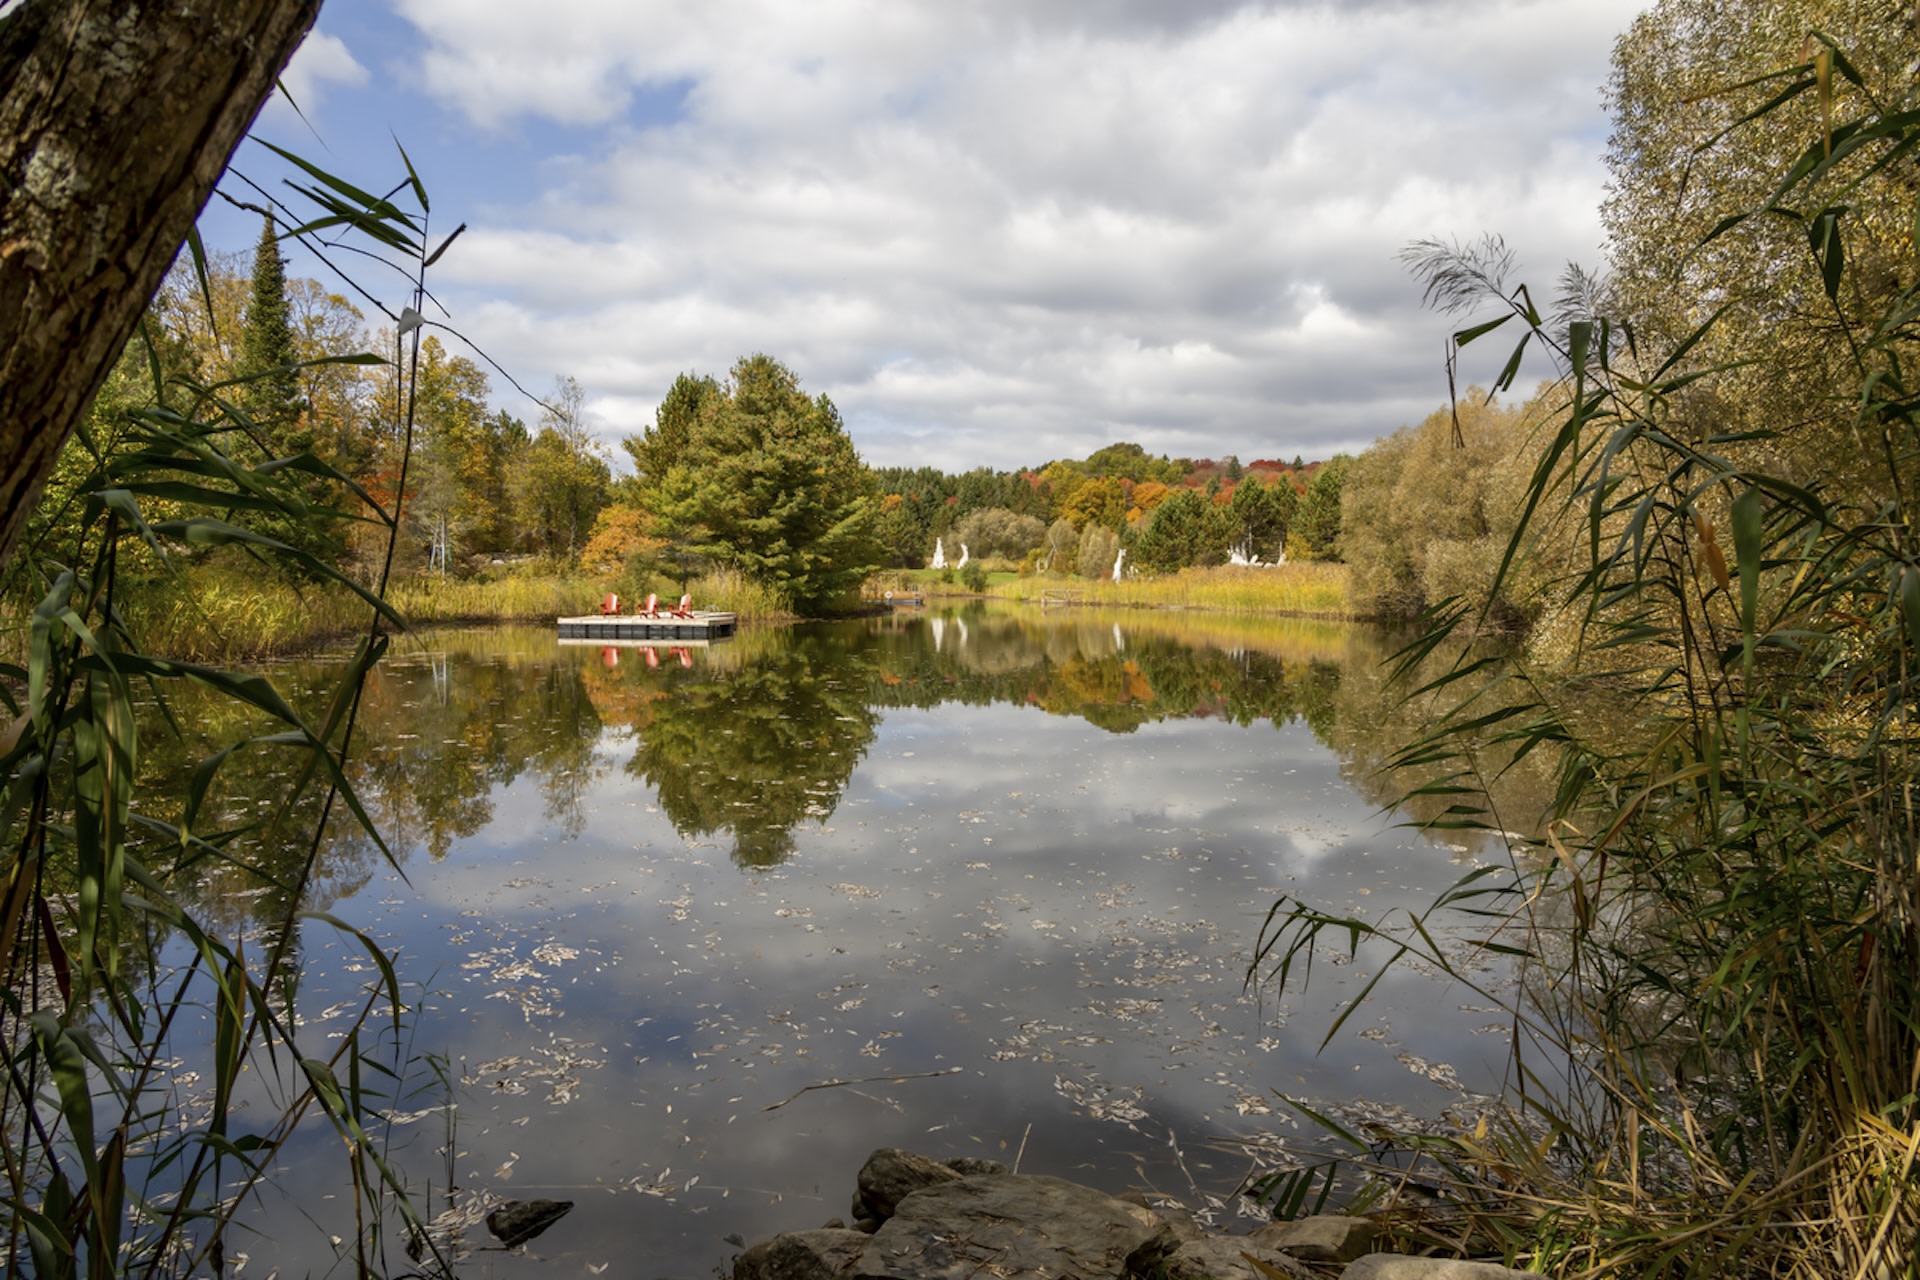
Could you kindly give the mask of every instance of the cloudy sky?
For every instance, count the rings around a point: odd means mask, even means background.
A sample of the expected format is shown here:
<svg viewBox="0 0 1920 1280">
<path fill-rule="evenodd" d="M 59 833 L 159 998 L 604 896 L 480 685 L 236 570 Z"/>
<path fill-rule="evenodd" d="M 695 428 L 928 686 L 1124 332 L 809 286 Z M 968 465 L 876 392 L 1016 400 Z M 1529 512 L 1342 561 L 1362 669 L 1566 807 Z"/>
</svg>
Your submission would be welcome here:
<svg viewBox="0 0 1920 1280">
<path fill-rule="evenodd" d="M 535 393 L 569 373 L 586 387 L 590 423 L 608 441 L 642 430 L 677 372 L 723 373 L 740 354 L 768 351 L 835 400 L 869 463 L 1006 468 L 1077 456 L 1119 439 L 1178 456 L 1324 457 L 1419 419 L 1444 401 L 1444 318 L 1427 313 L 1395 254 L 1413 238 L 1505 234 L 1526 278 L 1549 283 L 1569 260 L 1598 265 L 1606 127 L 1600 96 L 1613 40 L 1642 5 L 1636 0 L 1368 0 L 1334 4 L 1205 0 L 705 0 L 330 0 L 285 80 L 306 118 L 272 104 L 255 131 L 372 188 L 404 178 L 392 140 L 405 146 L 433 196 L 435 229 L 470 228 L 433 272 L 454 325 Z M 214 247 L 250 248 L 258 223 L 215 211 L 203 226 Z M 497 402 L 531 422 L 539 409 L 495 378 Z M 260 148 L 244 148 L 238 167 L 265 180 L 274 173 Z M 1490 350 L 1462 374 L 1489 379 L 1500 359 Z"/>
</svg>

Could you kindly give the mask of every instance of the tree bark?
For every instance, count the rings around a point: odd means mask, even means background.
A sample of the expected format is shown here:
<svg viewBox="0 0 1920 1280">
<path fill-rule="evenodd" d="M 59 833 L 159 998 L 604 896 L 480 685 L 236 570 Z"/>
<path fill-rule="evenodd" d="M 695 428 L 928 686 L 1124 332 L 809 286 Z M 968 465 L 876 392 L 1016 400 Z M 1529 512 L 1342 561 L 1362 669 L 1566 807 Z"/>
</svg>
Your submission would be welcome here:
<svg viewBox="0 0 1920 1280">
<path fill-rule="evenodd" d="M 62 446 L 75 431 L 276 79 L 318 14 L 321 0 L 25 0 L 0 22 L 0 566 L 7 561 Z"/>
</svg>

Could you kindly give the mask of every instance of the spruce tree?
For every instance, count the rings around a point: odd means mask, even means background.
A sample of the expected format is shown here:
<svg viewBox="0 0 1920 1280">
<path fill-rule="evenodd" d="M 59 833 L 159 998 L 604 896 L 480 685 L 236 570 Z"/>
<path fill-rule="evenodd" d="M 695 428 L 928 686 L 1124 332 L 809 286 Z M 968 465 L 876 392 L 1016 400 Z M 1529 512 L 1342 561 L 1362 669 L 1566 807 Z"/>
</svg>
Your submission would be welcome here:
<svg viewBox="0 0 1920 1280">
<path fill-rule="evenodd" d="M 251 421 L 251 436 L 258 449 L 268 458 L 282 458 L 312 452 L 314 437 L 295 364 L 298 358 L 286 292 L 285 267 L 271 217 L 265 219 L 254 259 L 250 291 L 242 326 L 238 375 L 246 380 L 236 390 L 237 407 Z M 335 497 L 331 483 L 313 474 L 284 472 L 285 482 L 310 509 L 306 516 L 262 518 L 258 530 L 326 561 L 336 558 L 345 546 L 342 522 L 331 509 Z"/>
<path fill-rule="evenodd" d="M 292 366 L 298 359 L 285 288 L 285 271 L 272 218 L 266 218 L 254 259 L 250 293 L 241 336 L 240 374 L 250 379 L 241 389 L 240 405 L 253 421 L 264 449 L 278 457 L 310 448 L 309 433 L 303 430 L 303 409 L 298 376 Z"/>
</svg>

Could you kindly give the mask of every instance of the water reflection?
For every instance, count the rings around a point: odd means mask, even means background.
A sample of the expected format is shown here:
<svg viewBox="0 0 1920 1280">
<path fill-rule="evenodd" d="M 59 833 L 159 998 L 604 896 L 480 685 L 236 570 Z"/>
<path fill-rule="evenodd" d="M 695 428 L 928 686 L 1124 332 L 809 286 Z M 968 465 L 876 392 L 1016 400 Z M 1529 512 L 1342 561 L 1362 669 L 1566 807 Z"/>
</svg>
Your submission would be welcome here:
<svg viewBox="0 0 1920 1280">
<path fill-rule="evenodd" d="M 381 874 L 377 852 L 344 833 L 328 847 L 325 893 L 401 955 L 401 970 L 429 984 L 412 1040 L 446 1063 L 458 1133 L 397 1131 L 395 1161 L 443 1187 L 449 1145 L 461 1194 L 576 1199 L 580 1206 L 537 1250 L 597 1271 L 645 1237 L 659 1274 L 703 1275 L 726 1266 L 728 1233 L 753 1238 L 842 1214 L 855 1169 L 874 1145 L 904 1145 L 943 1155 L 1027 1152 L 1025 1168 L 1119 1189 L 1153 1183 L 1219 1215 L 1247 1164 L 1237 1145 L 1265 1143 L 1289 1124 L 1273 1090 L 1334 1102 L 1364 1095 L 1433 1115 L 1499 1072 L 1504 1034 L 1457 991 L 1439 993 L 1416 973 L 1391 973 L 1337 1043 L 1319 1052 L 1329 1010 L 1371 981 L 1374 955 L 1331 966 L 1301 1007 L 1263 1005 L 1240 984 L 1264 911 L 1282 891 L 1369 915 L 1431 898 L 1475 852 L 1434 847 L 1378 811 L 1384 785 L 1352 776 L 1404 731 L 1371 674 L 1393 642 L 1361 628 L 1173 614 L 970 610 L 746 633 L 710 648 L 560 647 L 546 628 L 443 634 L 391 657 L 369 686 L 356 782 L 412 883 Z M 320 1131 L 280 1154 L 288 1201 L 262 1208 L 266 1236 L 288 1242 L 329 1191 Z M 356 956 L 334 936 L 313 933 L 305 1001 L 316 1019 L 354 994 Z M 237 757 L 218 797 L 225 820 L 243 826 L 278 783 L 270 755 Z M 265 904 L 228 869 L 205 879 L 224 911 Z M 808 1084 L 876 1077 L 878 1084 L 813 1092 L 769 1111 Z M 283 1253 L 282 1270 L 323 1270 L 329 1261 Z M 536 1266 L 488 1254 L 488 1275 Z M 321 673 L 294 666 L 277 674 L 295 688 Z"/>
<path fill-rule="evenodd" d="M 806 820 L 823 821 L 832 813 L 854 769 L 873 740 L 880 713 L 868 700 L 867 666 L 854 646 L 842 646 L 839 636 L 816 628 L 782 635 L 783 643 L 749 646 L 713 661 L 714 649 L 700 654 L 708 659 L 656 670 L 635 664 L 583 668 L 587 691 L 606 723 L 630 729 L 637 740 L 626 771 L 654 789 L 659 805 L 682 836 L 731 835 L 733 861 L 745 868 L 777 865 L 793 852 L 793 829 Z"/>
<path fill-rule="evenodd" d="M 1215 717 L 1240 725 L 1305 719 L 1323 738 L 1329 728 L 1342 665 L 1363 656 L 1364 635 L 1309 623 L 1228 628 L 1223 646 L 1195 645 L 1194 627 L 1129 617 L 1130 638 L 1116 617 L 975 611 L 926 614 L 755 633 L 713 648 L 642 646 L 578 650 L 573 666 L 597 715 L 576 721 L 587 734 L 609 725 L 630 730 L 636 742 L 626 770 L 652 787 L 681 836 L 729 836 L 735 862 L 744 867 L 770 867 L 792 854 L 796 826 L 828 820 L 886 709 L 949 704 L 1030 706 L 1122 734 L 1168 718 Z"/>
</svg>

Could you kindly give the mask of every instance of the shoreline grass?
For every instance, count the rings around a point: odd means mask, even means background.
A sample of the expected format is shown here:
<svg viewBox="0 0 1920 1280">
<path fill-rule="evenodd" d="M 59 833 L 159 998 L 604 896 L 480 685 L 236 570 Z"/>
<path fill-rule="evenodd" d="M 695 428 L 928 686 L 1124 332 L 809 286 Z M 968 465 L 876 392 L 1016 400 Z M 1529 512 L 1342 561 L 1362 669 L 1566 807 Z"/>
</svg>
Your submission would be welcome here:
<svg viewBox="0 0 1920 1280">
<path fill-rule="evenodd" d="M 338 584 L 301 585 L 222 566 L 198 568 L 127 594 L 120 612 L 148 649 L 186 661 L 220 664 L 292 657 L 336 644 L 363 631 L 368 621 L 367 603 Z M 984 596 L 930 569 L 878 574 L 866 594 L 875 598 L 886 588 L 929 596 L 1037 605 L 1068 591 L 1075 605 L 1130 609 L 1190 610 L 1340 621 L 1364 621 L 1347 603 L 1345 566 L 1316 564 L 1262 569 L 1227 567 L 1110 581 L 989 571 Z M 594 612 L 607 590 L 621 590 L 624 600 L 638 601 L 632 585 L 571 571 L 524 571 L 459 580 L 415 575 L 393 581 L 388 601 L 412 628 L 550 621 L 560 616 Z M 724 571 L 694 580 L 687 587 L 699 607 L 730 611 L 749 624 L 795 620 L 776 595 L 743 575 Z M 0 616 L 6 638 L 0 645 L 9 659 L 23 662 L 29 612 L 21 610 Z M 678 583 L 646 583 L 666 599 L 678 594 Z"/>
<path fill-rule="evenodd" d="M 1370 619 L 1353 606 L 1348 592 L 1349 570 L 1344 564 L 1316 562 L 1255 568 L 1232 566 L 1182 570 L 1176 574 L 1126 577 L 1120 582 L 1066 575 L 1040 574 L 1023 577 L 1011 572 L 988 570 L 985 593 L 970 591 L 956 576 L 940 570 L 902 570 L 876 576 L 876 580 L 898 584 L 891 589 L 922 592 L 929 597 L 979 598 L 1037 604 L 1070 592 L 1074 604 L 1145 609 L 1188 609 L 1362 622 Z"/>
<path fill-rule="evenodd" d="M 295 657 L 335 645 L 365 631 L 371 609 L 365 601 L 340 584 L 314 585 L 248 572 L 233 566 L 202 566 L 124 593 L 119 612 L 145 649 L 183 661 L 220 665 Z M 390 584 L 387 600 L 413 631 L 449 626 L 552 621 L 560 616 L 596 612 L 605 592 L 622 588 L 603 577 L 556 571 L 519 572 L 461 580 L 424 576 L 397 578 Z M 722 572 L 688 583 L 698 607 L 734 612 L 748 623 L 791 619 L 775 596 L 742 575 Z M 0 609 L 0 656 L 24 664 L 31 608 Z"/>
</svg>

